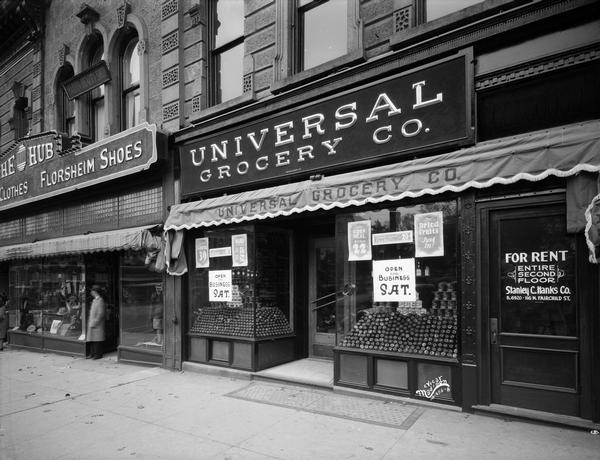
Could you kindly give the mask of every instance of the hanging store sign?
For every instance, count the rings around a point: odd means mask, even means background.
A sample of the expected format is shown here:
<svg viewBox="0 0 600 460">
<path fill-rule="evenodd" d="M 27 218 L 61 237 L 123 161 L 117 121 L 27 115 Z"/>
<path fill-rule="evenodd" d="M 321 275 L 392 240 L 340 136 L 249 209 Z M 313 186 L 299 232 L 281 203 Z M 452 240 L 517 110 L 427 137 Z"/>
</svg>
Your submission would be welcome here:
<svg viewBox="0 0 600 460">
<path fill-rule="evenodd" d="M 229 129 L 212 136 L 184 144 L 180 148 L 182 194 L 186 196 L 257 182 L 279 177 L 306 176 L 310 173 L 327 171 L 354 163 L 364 163 L 385 157 L 402 158 L 421 150 L 435 148 L 445 145 L 463 145 L 474 142 L 471 126 L 471 97 L 472 91 L 469 53 L 465 52 L 431 65 L 413 70 L 279 115 L 266 118 Z"/>
<path fill-rule="evenodd" d="M 413 243 L 413 232 L 410 230 L 406 231 L 388 232 L 383 233 L 373 234 L 372 237 L 372 242 L 374 246 L 377 245 L 398 244 L 407 243 Z"/>
<path fill-rule="evenodd" d="M 157 160 L 156 126 L 145 123 L 83 148 L 64 149 L 64 137 L 53 132 L 29 138 L 22 139 L 0 159 L 0 211 L 31 202 L 111 180 L 147 169 Z"/>
<path fill-rule="evenodd" d="M 63 86 L 68 98 L 71 100 L 88 92 L 110 81 L 111 79 L 111 74 L 105 61 L 102 60 L 85 70 L 66 81 Z"/>
<path fill-rule="evenodd" d="M 374 302 L 395 302 L 416 301 L 415 262 L 413 257 L 408 259 L 378 260 L 374 260 L 372 273 L 373 279 L 373 284 Z"/>
</svg>

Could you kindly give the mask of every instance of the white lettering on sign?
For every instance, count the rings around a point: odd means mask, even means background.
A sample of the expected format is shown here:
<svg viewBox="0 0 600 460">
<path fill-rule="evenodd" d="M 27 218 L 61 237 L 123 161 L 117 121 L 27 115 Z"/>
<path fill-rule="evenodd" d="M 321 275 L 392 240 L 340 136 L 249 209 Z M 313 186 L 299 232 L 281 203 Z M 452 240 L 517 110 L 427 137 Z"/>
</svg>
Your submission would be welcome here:
<svg viewBox="0 0 600 460">
<path fill-rule="evenodd" d="M 138 140 L 137 142 L 128 144 L 126 146 L 115 149 L 109 150 L 106 148 L 100 152 L 100 169 L 104 169 L 137 159 L 142 156 L 143 152 L 142 147 L 142 141 Z"/>
<path fill-rule="evenodd" d="M 196 146 L 187 150 L 192 165 L 202 169 L 197 172 L 197 177 L 203 184 L 215 179 L 220 181 L 247 174 L 251 170 L 260 172 L 272 168 L 292 168 L 299 163 L 307 163 L 320 157 L 335 155 L 338 147 L 344 147 L 344 137 L 337 134 L 354 126 L 359 120 L 359 111 L 358 102 L 354 101 L 336 107 L 332 116 L 335 121 L 328 133 L 325 122 L 328 115 L 319 112 L 305 115 L 296 123 L 292 120 L 288 120 L 227 139 L 220 139 L 205 145 Z M 424 128 L 422 119 L 413 118 L 406 120 L 400 120 L 397 125 L 386 123 L 372 128 L 371 137 L 374 144 L 385 144 L 396 137 L 411 138 L 423 132 L 429 132 L 429 128 Z M 404 112 L 394 96 L 382 91 L 376 97 L 363 121 L 368 124 L 374 124 L 396 118 Z M 408 109 L 419 109 L 444 102 L 443 92 L 433 92 L 434 96 L 428 99 L 425 95 L 426 80 L 411 84 L 410 89 L 413 93 L 414 104 Z M 309 142 L 315 138 L 320 138 L 316 143 L 298 145 L 293 149 L 277 150 L 278 148 L 295 142 L 300 139 Z M 237 163 L 220 164 L 233 158 L 239 159 Z M 267 147 L 267 138 L 270 143 Z"/>
<path fill-rule="evenodd" d="M 569 250 L 547 250 L 543 251 L 517 252 L 505 252 L 502 261 L 507 264 L 504 290 L 504 299 L 508 301 L 532 301 L 537 302 L 548 301 L 569 302 L 573 299 L 572 294 L 572 289 L 566 276 L 566 269 L 569 259 Z"/>
</svg>

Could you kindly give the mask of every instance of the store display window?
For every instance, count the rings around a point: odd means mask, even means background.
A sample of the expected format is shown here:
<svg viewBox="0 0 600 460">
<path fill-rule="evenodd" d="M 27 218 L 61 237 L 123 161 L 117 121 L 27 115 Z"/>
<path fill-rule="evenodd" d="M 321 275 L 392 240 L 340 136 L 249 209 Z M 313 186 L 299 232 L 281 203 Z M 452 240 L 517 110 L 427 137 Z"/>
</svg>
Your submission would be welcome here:
<svg viewBox="0 0 600 460">
<path fill-rule="evenodd" d="M 189 280 L 190 304 L 188 321 L 190 334 L 217 337 L 260 339 L 291 335 L 293 331 L 293 320 L 290 307 L 291 284 L 290 279 L 290 234 L 286 231 L 253 225 L 198 232 L 192 235 L 190 273 Z"/>
<path fill-rule="evenodd" d="M 351 284 L 355 290 L 338 303 L 337 325 L 338 333 L 338 346 L 357 349 L 456 359 L 457 355 L 457 316 L 460 294 L 457 279 L 457 205 L 455 201 L 444 201 L 338 215 L 337 225 L 344 237 L 343 279 L 338 280 L 340 285 Z M 385 381 L 385 369 L 380 370 Z"/>
<path fill-rule="evenodd" d="M 121 272 L 121 297 L 120 301 L 121 309 L 120 317 L 121 325 L 121 337 L 120 344 L 124 346 L 132 346 L 161 352 L 163 344 L 163 291 L 162 274 L 151 270 L 151 265 L 146 264 L 146 254 L 138 251 L 126 251 L 121 254 L 120 268 Z"/>
<path fill-rule="evenodd" d="M 9 269 L 9 327 L 16 332 L 24 332 L 34 334 L 44 334 L 76 340 L 85 340 L 85 300 L 86 288 L 84 263 L 81 257 L 66 257 L 28 260 L 23 262 L 14 262 Z"/>
</svg>

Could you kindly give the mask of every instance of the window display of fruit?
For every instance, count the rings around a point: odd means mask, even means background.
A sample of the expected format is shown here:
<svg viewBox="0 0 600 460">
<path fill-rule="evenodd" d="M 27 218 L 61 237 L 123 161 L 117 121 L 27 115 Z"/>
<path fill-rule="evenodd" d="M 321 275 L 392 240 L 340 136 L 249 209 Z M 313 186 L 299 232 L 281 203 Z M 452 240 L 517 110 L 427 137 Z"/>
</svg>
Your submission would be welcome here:
<svg viewBox="0 0 600 460">
<path fill-rule="evenodd" d="M 457 358 L 457 317 L 425 315 L 411 313 L 406 315 L 396 311 L 380 311 L 378 312 L 366 312 L 345 337 L 341 344 L 342 347 L 357 348 L 364 350 L 372 350 L 405 353 L 412 353 L 432 356 Z"/>
<path fill-rule="evenodd" d="M 190 332 L 200 334 L 245 337 L 267 337 L 291 334 L 292 330 L 285 316 L 281 310 L 274 306 L 241 307 L 219 306 L 210 306 L 197 309 L 196 318 Z M 256 318 L 256 323 L 254 328 L 254 318 Z"/>
</svg>

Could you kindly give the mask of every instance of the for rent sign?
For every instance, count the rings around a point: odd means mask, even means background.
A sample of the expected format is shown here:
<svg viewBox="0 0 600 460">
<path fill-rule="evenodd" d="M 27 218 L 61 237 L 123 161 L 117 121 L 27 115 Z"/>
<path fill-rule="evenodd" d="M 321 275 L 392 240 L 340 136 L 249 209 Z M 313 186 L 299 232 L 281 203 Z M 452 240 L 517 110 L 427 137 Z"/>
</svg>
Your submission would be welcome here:
<svg viewBox="0 0 600 460">
<path fill-rule="evenodd" d="M 137 172 L 148 168 L 157 160 L 156 129 L 155 125 L 143 124 L 83 148 L 63 151 L 63 137 L 53 132 L 21 140 L 0 159 L 0 211 L 33 201 L 92 185 Z"/>
<path fill-rule="evenodd" d="M 321 172 L 352 163 L 362 163 L 376 158 L 409 153 L 446 144 L 465 144 L 473 141 L 470 114 L 471 107 L 470 58 L 464 53 L 428 66 L 405 73 L 307 105 L 302 108 L 235 127 L 182 145 L 180 149 L 182 193 L 188 195 L 281 177 L 305 175 L 310 172 Z M 442 180 L 439 176 L 430 180 Z"/>
</svg>

